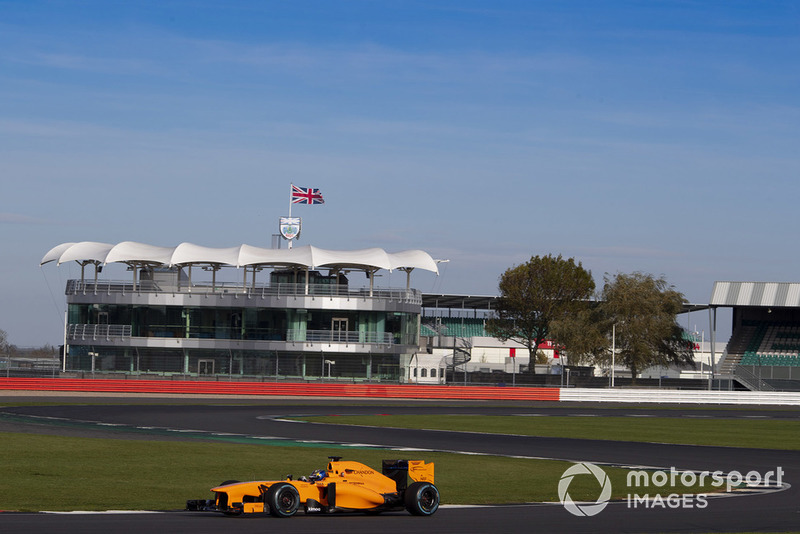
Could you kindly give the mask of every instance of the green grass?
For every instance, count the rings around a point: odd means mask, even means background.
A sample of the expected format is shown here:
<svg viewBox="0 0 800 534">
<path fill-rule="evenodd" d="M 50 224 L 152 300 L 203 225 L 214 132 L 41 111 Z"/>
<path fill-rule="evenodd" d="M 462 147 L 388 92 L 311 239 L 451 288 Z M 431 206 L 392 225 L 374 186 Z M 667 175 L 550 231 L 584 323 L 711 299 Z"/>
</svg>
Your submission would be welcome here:
<svg viewBox="0 0 800 534">
<path fill-rule="evenodd" d="M 0 510 L 38 511 L 43 510 L 160 510 L 183 509 L 186 499 L 211 498 L 210 488 L 227 479 L 249 480 L 280 479 L 289 474 L 300 476 L 325 465 L 328 455 L 338 455 L 379 468 L 383 458 L 422 459 L 435 462 L 436 482 L 445 504 L 476 504 L 557 501 L 558 482 L 564 470 L 572 464 L 564 462 L 439 453 L 416 453 L 362 449 L 284 447 L 196 442 L 168 442 L 79 438 L 9 433 L 0 433 L 0 452 L 4 460 L 0 472 Z M 570 487 L 570 493 L 574 500 L 597 499 L 599 486 L 592 476 L 578 476 Z M 615 498 L 624 498 L 627 493 L 624 469 L 604 468 L 611 479 Z M 668 488 L 664 488 L 664 495 L 673 492 Z"/>
<path fill-rule="evenodd" d="M 558 416 L 536 417 L 513 416 L 449 415 L 424 416 L 420 415 L 385 415 L 381 416 L 362 416 L 306 417 L 298 418 L 306 421 L 388 427 L 466 431 L 551 437 L 562 437 L 584 439 L 604 439 L 626 441 L 793 450 L 800 450 L 800 421 L 770 420 L 667 418 L 594 417 L 564 417 Z"/>
</svg>

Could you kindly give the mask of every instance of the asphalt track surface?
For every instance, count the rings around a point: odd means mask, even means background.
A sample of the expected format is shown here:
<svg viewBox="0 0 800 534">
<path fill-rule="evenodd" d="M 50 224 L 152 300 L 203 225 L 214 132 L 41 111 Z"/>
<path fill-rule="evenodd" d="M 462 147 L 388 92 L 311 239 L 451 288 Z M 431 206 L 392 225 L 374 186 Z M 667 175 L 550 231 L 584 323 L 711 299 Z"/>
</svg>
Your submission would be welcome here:
<svg viewBox="0 0 800 534">
<path fill-rule="evenodd" d="M 179 511 L 141 514 L 50 514 L 0 513 L 0 532 L 132 533 L 137 532 L 235 533 L 242 532 L 386 533 L 433 532 L 439 533 L 538 532 L 800 532 L 800 452 L 519 436 L 473 433 L 300 424 L 279 420 L 286 415 L 377 414 L 419 414 L 442 413 L 596 417 L 626 415 L 634 417 L 743 418 L 800 420 L 800 409 L 726 408 L 711 407 L 669 410 L 581 404 L 449 402 L 301 400 L 140 399 L 102 398 L 53 397 L 46 400 L 55 405 L 0 408 L 0 431 L 48 433 L 126 439 L 203 439 L 219 433 L 262 439 L 320 440 L 342 443 L 562 459 L 574 461 L 715 471 L 766 472 L 782 466 L 787 490 L 709 498 L 706 508 L 632 508 L 625 502 L 612 502 L 595 517 L 574 517 L 559 504 L 537 504 L 484 507 L 443 507 L 432 517 L 414 517 L 402 512 L 374 516 L 354 515 L 306 516 L 300 513 L 288 520 L 260 517 L 230 518 L 215 514 Z M 55 426 L 38 417 L 57 418 L 68 426 Z"/>
</svg>

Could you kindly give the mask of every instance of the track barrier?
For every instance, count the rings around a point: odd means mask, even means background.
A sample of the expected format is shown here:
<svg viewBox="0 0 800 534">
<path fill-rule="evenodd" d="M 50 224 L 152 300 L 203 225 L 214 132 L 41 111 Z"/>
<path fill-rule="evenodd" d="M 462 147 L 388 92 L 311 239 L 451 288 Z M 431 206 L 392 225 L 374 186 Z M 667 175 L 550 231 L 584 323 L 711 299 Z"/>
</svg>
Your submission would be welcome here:
<svg viewBox="0 0 800 534">
<path fill-rule="evenodd" d="M 392 385 L 370 384 L 310 383 L 229 382 L 177 380 L 115 379 L 20 378 L 0 378 L 0 390 L 17 390 L 63 392 L 180 394 L 291 396 L 372 398 L 413 399 L 498 400 L 559 401 L 559 388 L 479 386 Z"/>
<path fill-rule="evenodd" d="M 690 404 L 720 404 L 779 405 L 800 406 L 800 392 L 763 392 L 647 389 L 569 388 L 433 385 L 365 384 L 287 382 L 261 382 L 128 379 L 46 378 L 0 378 L 0 390 L 103 393 L 126 393 L 218 395 L 364 398 L 449 400 L 499 400 L 584 402 Z"/>
<path fill-rule="evenodd" d="M 800 405 L 800 392 L 778 392 L 732 391 L 681 390 L 628 389 L 584 388 L 561 389 L 560 396 L 560 401 L 585 402 L 601 402 L 634 403 L 715 404 L 750 405 Z"/>
</svg>

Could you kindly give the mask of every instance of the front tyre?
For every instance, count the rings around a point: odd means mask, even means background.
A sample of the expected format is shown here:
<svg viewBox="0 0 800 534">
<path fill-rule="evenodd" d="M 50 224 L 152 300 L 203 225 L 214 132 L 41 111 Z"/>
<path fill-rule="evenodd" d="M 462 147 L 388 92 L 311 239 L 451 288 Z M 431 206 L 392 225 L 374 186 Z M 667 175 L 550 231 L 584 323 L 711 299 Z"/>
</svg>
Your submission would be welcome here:
<svg viewBox="0 0 800 534">
<path fill-rule="evenodd" d="M 287 518 L 292 516 L 297 512 L 300 502 L 300 498 L 299 493 L 295 487 L 288 483 L 276 483 L 269 488 L 265 496 L 265 503 L 269 506 L 270 514 L 275 517 Z"/>
<path fill-rule="evenodd" d="M 437 488 L 432 484 L 425 482 L 414 482 L 405 491 L 404 498 L 404 502 L 406 510 L 413 515 L 422 516 L 429 516 L 436 512 L 439 506 L 440 496 Z"/>
</svg>

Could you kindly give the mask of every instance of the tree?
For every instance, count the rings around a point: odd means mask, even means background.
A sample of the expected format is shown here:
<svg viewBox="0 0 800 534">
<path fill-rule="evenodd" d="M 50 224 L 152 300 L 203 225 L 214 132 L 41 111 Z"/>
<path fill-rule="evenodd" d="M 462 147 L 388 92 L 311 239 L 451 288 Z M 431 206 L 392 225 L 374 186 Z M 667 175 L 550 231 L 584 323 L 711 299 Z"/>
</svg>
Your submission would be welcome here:
<svg viewBox="0 0 800 534">
<path fill-rule="evenodd" d="M 578 312 L 585 307 L 595 288 L 591 273 L 571 258 L 566 260 L 559 256 L 533 256 L 527 263 L 510 268 L 504 272 L 499 281 L 499 295 L 494 317 L 488 320 L 486 327 L 488 333 L 502 341 L 513 340 L 521 343 L 528 349 L 530 360 L 529 371 L 535 374 L 536 355 L 539 347 L 551 334 L 551 325 L 555 322 Z"/>
<path fill-rule="evenodd" d="M 551 339 L 559 346 L 563 365 L 591 365 L 601 356 L 607 353 L 610 343 L 607 333 L 611 327 L 607 319 L 603 316 L 602 309 L 595 303 L 591 303 L 584 308 L 551 324 Z"/>
<path fill-rule="evenodd" d="M 686 300 L 682 294 L 669 285 L 663 277 L 656 278 L 650 274 L 635 272 L 631 274 L 618 274 L 611 278 L 607 273 L 604 279 L 601 308 L 609 329 L 612 324 L 617 324 L 615 341 L 618 354 L 615 359 L 630 369 L 633 381 L 641 370 L 651 366 L 674 364 L 681 366 L 694 366 L 692 346 L 683 337 L 683 329 L 678 325 L 676 317 Z"/>
<path fill-rule="evenodd" d="M 6 331 L 0 329 L 0 354 L 4 354 L 9 352 L 11 346 L 8 342 L 8 339 Z"/>
</svg>

